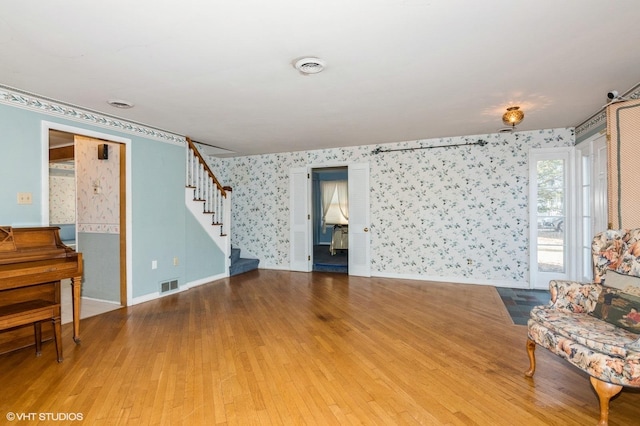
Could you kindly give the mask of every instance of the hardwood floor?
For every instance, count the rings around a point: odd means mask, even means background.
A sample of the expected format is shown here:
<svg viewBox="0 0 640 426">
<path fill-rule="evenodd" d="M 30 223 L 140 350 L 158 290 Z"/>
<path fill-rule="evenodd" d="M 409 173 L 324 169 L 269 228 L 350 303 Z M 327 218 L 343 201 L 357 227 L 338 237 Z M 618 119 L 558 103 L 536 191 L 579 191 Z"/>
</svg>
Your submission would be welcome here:
<svg viewBox="0 0 640 426">
<path fill-rule="evenodd" d="M 56 363 L 53 343 L 44 344 L 42 357 L 36 358 L 32 348 L 0 356 L 0 419 L 8 413 L 79 413 L 86 424 L 229 424 L 323 424 L 532 425 L 596 425 L 599 415 L 598 402 L 586 375 L 544 350 L 538 349 L 537 371 L 533 380 L 523 377 L 528 364 L 525 347 L 526 327 L 513 325 L 494 287 L 374 278 L 367 279 L 338 274 L 259 270 L 202 286 L 164 298 L 82 320 L 82 344 L 73 344 L 71 323 L 63 326 L 64 363 Z M 628 425 L 640 422 L 640 393 L 626 388 L 611 404 L 610 425 Z"/>
</svg>

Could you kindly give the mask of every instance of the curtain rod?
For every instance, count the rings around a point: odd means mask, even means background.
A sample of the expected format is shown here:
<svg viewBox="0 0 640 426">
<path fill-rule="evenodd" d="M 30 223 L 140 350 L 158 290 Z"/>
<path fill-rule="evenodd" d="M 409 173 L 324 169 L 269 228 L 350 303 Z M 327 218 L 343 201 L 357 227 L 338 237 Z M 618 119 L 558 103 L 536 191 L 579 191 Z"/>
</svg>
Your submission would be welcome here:
<svg viewBox="0 0 640 426">
<path fill-rule="evenodd" d="M 412 148 L 390 149 L 384 150 L 381 148 L 377 148 L 371 152 L 372 154 L 376 154 L 388 152 L 394 152 L 411 151 L 424 149 L 439 148 L 452 147 L 467 146 L 476 145 L 483 146 L 487 144 L 487 142 L 483 140 L 479 140 L 475 142 L 462 143 L 458 144 L 445 145 L 423 146 Z"/>
</svg>

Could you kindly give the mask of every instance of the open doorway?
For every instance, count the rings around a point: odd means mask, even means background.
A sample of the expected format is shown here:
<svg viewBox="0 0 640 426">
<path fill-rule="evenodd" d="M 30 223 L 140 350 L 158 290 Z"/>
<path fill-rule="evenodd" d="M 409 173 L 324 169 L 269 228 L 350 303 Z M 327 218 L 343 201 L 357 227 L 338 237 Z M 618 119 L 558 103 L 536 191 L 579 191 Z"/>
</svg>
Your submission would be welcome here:
<svg viewBox="0 0 640 426">
<path fill-rule="evenodd" d="M 312 169 L 312 205 L 313 271 L 348 273 L 349 260 L 348 247 L 349 212 L 348 191 L 348 167 L 334 167 Z"/>
<path fill-rule="evenodd" d="M 348 275 L 367 277 L 371 276 L 370 229 L 369 192 L 369 163 L 349 163 L 347 167 L 348 173 L 348 250 Z M 310 272 L 313 266 L 312 257 L 313 244 L 312 215 L 312 171 L 327 166 L 291 168 L 290 176 L 290 271 Z M 338 164 L 332 167 L 344 167 Z"/>
<path fill-rule="evenodd" d="M 81 310 L 80 317 L 84 318 L 125 306 L 127 301 L 124 222 L 125 186 L 125 149 L 124 144 L 79 135 L 75 133 L 50 128 L 48 132 L 49 156 L 49 224 L 60 228 L 61 239 L 64 244 L 83 253 L 84 269 Z M 65 309 L 66 304 L 71 302 L 67 292 L 62 292 L 62 322 L 71 320 L 70 309 Z M 107 209 L 113 218 L 102 223 L 94 217 L 105 218 Z M 95 164 L 98 160 L 103 164 Z"/>
</svg>

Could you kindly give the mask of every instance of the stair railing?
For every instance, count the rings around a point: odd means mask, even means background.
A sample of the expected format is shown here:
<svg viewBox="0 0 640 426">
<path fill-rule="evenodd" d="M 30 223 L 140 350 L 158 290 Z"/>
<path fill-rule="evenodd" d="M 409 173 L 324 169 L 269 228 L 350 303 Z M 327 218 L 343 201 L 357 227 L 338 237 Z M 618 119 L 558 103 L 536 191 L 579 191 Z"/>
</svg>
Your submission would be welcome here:
<svg viewBox="0 0 640 426">
<path fill-rule="evenodd" d="M 203 214 L 212 214 L 212 225 L 220 225 L 220 232 L 222 236 L 230 234 L 230 204 L 228 194 L 231 188 L 222 186 L 205 161 L 199 152 L 195 144 L 187 137 L 186 139 L 188 147 L 186 158 L 186 186 L 194 189 L 194 200 L 203 201 Z"/>
</svg>

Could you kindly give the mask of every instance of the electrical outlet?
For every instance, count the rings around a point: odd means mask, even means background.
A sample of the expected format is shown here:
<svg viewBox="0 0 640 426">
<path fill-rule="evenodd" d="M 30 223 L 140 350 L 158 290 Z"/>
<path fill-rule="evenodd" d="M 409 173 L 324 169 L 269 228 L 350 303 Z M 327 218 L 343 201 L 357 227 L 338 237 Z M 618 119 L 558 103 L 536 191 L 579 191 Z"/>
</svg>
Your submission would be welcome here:
<svg viewBox="0 0 640 426">
<path fill-rule="evenodd" d="M 173 266 L 177 266 L 179 265 L 179 261 L 178 257 L 174 257 L 173 260 Z"/>
<path fill-rule="evenodd" d="M 157 260 L 152 260 L 152 263 L 151 268 L 153 269 L 157 269 Z"/>
<path fill-rule="evenodd" d="M 20 204 L 32 204 L 32 194 L 29 192 L 20 192 L 18 193 L 17 194 L 17 203 Z"/>
</svg>

